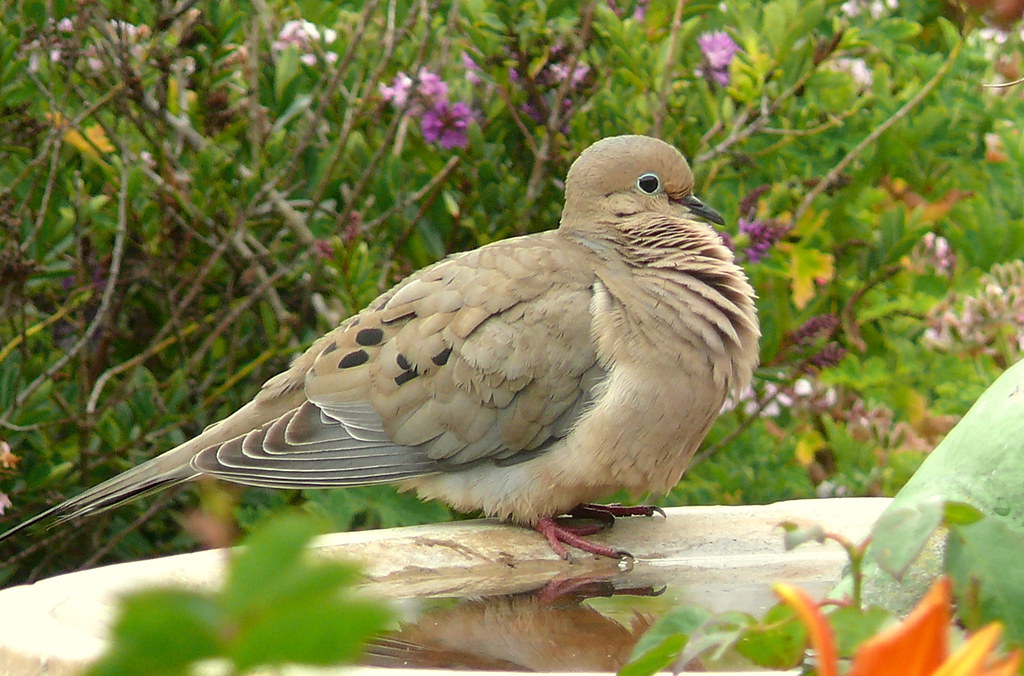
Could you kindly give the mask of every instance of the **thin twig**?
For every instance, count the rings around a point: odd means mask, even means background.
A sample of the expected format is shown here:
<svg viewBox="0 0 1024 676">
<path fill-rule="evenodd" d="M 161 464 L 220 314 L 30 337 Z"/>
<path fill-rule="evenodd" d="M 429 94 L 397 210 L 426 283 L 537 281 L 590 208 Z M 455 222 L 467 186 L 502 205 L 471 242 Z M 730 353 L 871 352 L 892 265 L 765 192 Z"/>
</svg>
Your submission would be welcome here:
<svg viewBox="0 0 1024 676">
<path fill-rule="evenodd" d="M 435 201 L 441 185 L 458 163 L 458 157 L 453 157 L 439 173 L 419 192 L 423 193 L 421 197 L 409 203 L 420 201 L 416 214 L 407 222 L 406 226 L 394 241 L 378 265 L 380 272 L 378 280 L 378 287 L 384 287 L 393 259 L 397 252 L 406 242 L 422 218 Z"/>
<path fill-rule="evenodd" d="M 667 102 L 669 90 L 673 81 L 676 62 L 676 52 L 678 44 L 678 38 L 682 27 L 681 14 L 688 0 L 677 0 L 671 24 L 665 70 L 658 95 L 659 106 L 655 107 L 652 129 L 654 137 L 661 137 L 662 127 L 668 108 Z"/>
<path fill-rule="evenodd" d="M 596 2 L 589 2 L 583 10 L 576 47 L 572 52 L 566 68 L 567 75 L 560 83 L 550 107 L 545 126 L 545 133 L 538 147 L 533 167 L 527 183 L 524 199 L 526 205 L 531 209 L 540 193 L 542 182 L 547 173 L 547 167 L 552 158 L 552 144 L 563 121 L 562 103 L 566 97 L 581 56 L 591 35 L 591 29 L 596 7 Z"/>
<path fill-rule="evenodd" d="M 92 292 L 87 291 L 73 295 L 67 302 L 43 320 L 18 333 L 11 341 L 0 350 L 0 364 L 4 361 L 17 347 L 29 338 L 59 320 L 63 319 L 68 313 L 77 308 L 92 297 Z"/>
<path fill-rule="evenodd" d="M 883 134 L 922 102 L 949 72 L 956 60 L 964 44 L 962 37 L 954 46 L 947 58 L 928 82 L 909 100 L 892 115 L 877 127 L 843 157 L 828 174 L 809 191 L 793 214 L 792 223 L 799 223 L 815 198 L 834 183 L 846 168 Z"/>
<path fill-rule="evenodd" d="M 357 200 L 362 194 L 397 134 L 410 101 L 407 101 L 390 122 L 384 136 L 363 173 L 355 182 L 355 186 L 345 197 L 345 204 L 338 212 L 335 218 L 335 229 L 340 230 L 347 226 L 356 207 Z M 319 203 L 329 180 L 342 156 L 342 151 L 346 148 L 349 136 L 354 128 L 357 115 L 353 114 L 346 119 L 323 176 L 313 195 L 314 204 Z M 393 54 L 385 53 L 378 67 L 366 80 L 370 84 L 379 81 Z M 416 57 L 414 67 L 417 71 L 425 62 L 430 40 L 422 40 Z M 411 12 L 403 28 L 403 33 L 410 30 L 418 16 Z M 356 112 L 361 114 L 373 97 L 364 96 Z"/>
<path fill-rule="evenodd" d="M 695 158 L 695 163 L 700 164 L 725 153 L 734 145 L 748 138 L 766 127 L 770 118 L 781 108 L 782 104 L 803 88 L 817 70 L 812 68 L 805 72 L 789 87 L 774 100 L 769 103 L 763 100 L 758 114 L 747 124 L 750 114 L 750 109 L 746 109 L 738 115 L 732 130 L 725 139 L 712 148 L 699 154 Z"/>
<path fill-rule="evenodd" d="M 422 199 L 440 183 L 444 182 L 461 160 L 460 156 L 452 155 L 443 168 L 438 172 L 423 186 L 418 190 L 402 199 L 373 219 L 364 224 L 365 230 L 371 230 L 385 221 L 395 213 Z"/>
<path fill-rule="evenodd" d="M 761 133 L 766 134 L 784 136 L 809 136 L 819 134 L 832 128 L 843 125 L 843 117 L 847 117 L 853 113 L 848 113 L 839 118 L 831 114 L 828 120 L 820 124 L 810 128 L 802 129 L 786 129 L 767 127 L 761 128 Z"/>
<path fill-rule="evenodd" d="M 186 372 L 194 372 L 197 362 L 207 354 L 214 340 L 230 326 L 249 307 L 255 302 L 256 298 L 263 294 L 267 289 L 272 287 L 277 280 L 285 274 L 286 269 L 281 269 L 268 276 L 249 294 L 240 302 L 229 310 L 217 325 L 208 333 L 201 346 L 194 351 L 186 367 Z"/>
<path fill-rule="evenodd" d="M 114 294 L 119 279 L 127 232 L 127 166 L 121 166 L 118 205 L 118 218 L 107 281 L 96 313 L 85 332 L 75 344 L 15 397 L 10 407 L 0 417 L 0 426 L 5 426 L 10 416 L 43 384 L 51 378 L 83 349 L 93 338 L 101 326 L 106 323 Z"/>
</svg>

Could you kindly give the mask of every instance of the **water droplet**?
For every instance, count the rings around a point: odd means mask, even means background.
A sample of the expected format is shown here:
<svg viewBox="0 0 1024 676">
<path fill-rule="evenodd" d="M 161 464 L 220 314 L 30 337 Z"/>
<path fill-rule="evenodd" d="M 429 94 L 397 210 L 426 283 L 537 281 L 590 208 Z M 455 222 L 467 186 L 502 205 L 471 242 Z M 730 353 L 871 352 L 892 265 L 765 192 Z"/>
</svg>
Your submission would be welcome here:
<svg viewBox="0 0 1024 676">
<path fill-rule="evenodd" d="M 1004 497 L 998 498 L 994 507 L 994 511 L 996 515 L 1001 516 L 1007 516 L 1010 512 L 1010 503 L 1008 499 Z"/>
</svg>

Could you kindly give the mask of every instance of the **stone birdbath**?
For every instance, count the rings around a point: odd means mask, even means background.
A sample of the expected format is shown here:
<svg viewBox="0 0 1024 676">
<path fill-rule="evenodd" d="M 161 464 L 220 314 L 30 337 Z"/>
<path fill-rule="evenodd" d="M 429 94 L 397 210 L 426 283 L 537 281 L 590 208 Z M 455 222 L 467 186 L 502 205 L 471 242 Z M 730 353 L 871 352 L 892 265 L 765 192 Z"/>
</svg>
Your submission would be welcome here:
<svg viewBox="0 0 1024 676">
<path fill-rule="evenodd" d="M 524 670 L 556 672 L 581 669 L 607 673 L 620 667 L 639 634 L 628 629 L 635 612 L 654 615 L 680 603 L 695 603 L 714 611 L 739 610 L 759 614 L 775 603 L 770 584 L 780 581 L 793 582 L 822 597 L 839 576 L 847 557 L 839 547 L 828 543 L 784 552 L 781 521 L 823 525 L 854 540 L 861 540 L 890 501 L 884 498 L 838 498 L 792 501 L 760 506 L 683 507 L 666 509 L 667 518 L 619 519 L 613 529 L 594 538 L 632 552 L 637 557 L 632 569 L 624 572 L 616 561 L 581 556 L 572 564 L 555 558 L 543 538 L 531 531 L 483 520 L 334 534 L 319 538 L 313 546 L 320 555 L 360 560 L 367 570 L 366 590 L 382 598 L 398 600 L 407 608 L 424 606 L 436 598 L 470 599 L 464 609 L 448 607 L 422 624 L 437 629 L 442 636 L 427 639 L 419 626 L 418 639 L 467 644 L 462 648 L 481 647 L 467 632 L 485 627 L 515 653 L 492 663 L 502 667 L 518 663 Z M 212 588 L 220 583 L 226 558 L 220 549 L 121 564 L 68 574 L 0 591 L 0 671 L 8 676 L 81 674 L 85 666 L 103 652 L 119 594 L 148 586 L 175 584 L 195 588 Z M 509 596 L 582 576 L 601 580 L 615 589 L 665 589 L 658 596 L 634 596 L 627 606 L 622 597 L 594 598 L 564 612 L 549 612 L 542 602 L 515 604 Z M 589 628 L 602 633 L 589 643 L 596 648 L 580 656 L 531 648 L 562 632 L 571 637 Z M 395 669 L 365 666 L 341 668 L 337 673 L 396 674 Z M 459 652 L 456 644 L 444 654 Z M 496 598 L 491 607 L 480 602 Z"/>
</svg>

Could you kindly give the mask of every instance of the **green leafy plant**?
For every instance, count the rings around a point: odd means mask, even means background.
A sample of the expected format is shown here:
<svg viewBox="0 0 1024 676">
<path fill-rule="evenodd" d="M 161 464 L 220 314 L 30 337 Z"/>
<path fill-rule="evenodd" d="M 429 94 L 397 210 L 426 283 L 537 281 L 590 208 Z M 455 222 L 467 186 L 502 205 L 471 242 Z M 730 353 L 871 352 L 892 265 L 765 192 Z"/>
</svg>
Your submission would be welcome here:
<svg viewBox="0 0 1024 676">
<path fill-rule="evenodd" d="M 319 530 L 312 517 L 288 514 L 269 519 L 254 529 L 244 545 L 231 551 L 223 588 L 213 593 L 170 588 L 133 592 L 122 599 L 107 653 L 87 671 L 92 676 L 120 674 L 186 674 L 195 662 L 217 659 L 226 661 L 233 673 L 245 673 L 256 667 L 289 664 L 329 665 L 355 660 L 366 640 L 386 627 L 392 614 L 381 602 L 360 595 L 353 590 L 361 575 L 353 564 L 311 558 L 306 546 Z"/>
</svg>

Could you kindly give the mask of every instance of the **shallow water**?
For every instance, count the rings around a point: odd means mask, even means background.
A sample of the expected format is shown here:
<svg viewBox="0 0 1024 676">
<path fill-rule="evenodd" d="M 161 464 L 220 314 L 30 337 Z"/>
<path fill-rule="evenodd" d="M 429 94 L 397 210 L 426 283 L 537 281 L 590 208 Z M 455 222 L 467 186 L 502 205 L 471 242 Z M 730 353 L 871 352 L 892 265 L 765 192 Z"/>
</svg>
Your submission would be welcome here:
<svg viewBox="0 0 1024 676">
<path fill-rule="evenodd" d="M 438 597 L 400 600 L 397 605 L 404 617 L 399 629 L 373 644 L 364 664 L 386 667 L 558 672 L 587 671 L 617 671 L 627 662 L 639 637 L 665 612 L 682 605 L 698 605 L 714 612 L 741 611 L 759 617 L 776 602 L 768 582 L 745 582 L 738 576 L 731 581 L 693 582 L 693 572 L 664 559 L 656 562 L 638 562 L 632 571 L 613 573 L 590 573 L 567 579 L 563 574 L 531 590 L 466 598 Z M 714 662 L 696 660 L 687 665 L 687 671 L 755 670 L 741 656 L 730 652 Z M 825 594 L 830 582 L 802 584 L 813 594 Z"/>
</svg>

